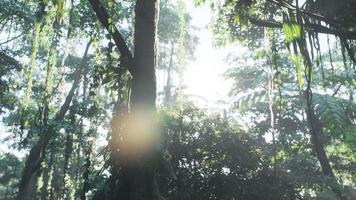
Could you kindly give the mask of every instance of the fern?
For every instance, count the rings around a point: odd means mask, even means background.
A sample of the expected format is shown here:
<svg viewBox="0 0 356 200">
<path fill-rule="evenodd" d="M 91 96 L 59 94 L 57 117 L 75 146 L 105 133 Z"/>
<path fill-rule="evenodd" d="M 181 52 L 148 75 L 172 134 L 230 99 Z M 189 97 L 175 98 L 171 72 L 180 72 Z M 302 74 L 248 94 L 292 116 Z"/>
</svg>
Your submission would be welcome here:
<svg viewBox="0 0 356 200">
<path fill-rule="evenodd" d="M 348 114 L 356 111 L 356 106 L 354 103 L 341 99 L 340 99 L 326 95 L 314 94 L 313 97 L 313 105 L 315 106 L 317 114 L 320 119 L 325 127 L 329 129 L 332 132 L 340 135 L 344 134 L 346 129 L 352 124 L 352 121 L 349 119 Z"/>
<path fill-rule="evenodd" d="M 355 86 L 356 86 L 356 70 L 350 69 L 351 70 L 347 70 L 339 72 L 338 72 L 334 75 L 326 79 L 334 83 L 349 84 Z"/>
<path fill-rule="evenodd" d="M 345 141 L 349 146 L 352 150 L 352 151 L 356 151 L 356 125 L 352 125 L 347 129 L 345 131 L 345 138 L 344 136 Z M 354 155 L 354 159 L 356 163 L 356 155 Z"/>
<path fill-rule="evenodd" d="M 234 108 L 238 109 L 242 112 L 244 112 L 252 107 L 257 105 L 257 104 L 262 102 L 266 102 L 268 97 L 268 94 L 266 90 L 255 90 L 245 94 L 241 95 L 241 92 L 239 96 L 238 94 L 234 101 Z"/>
</svg>

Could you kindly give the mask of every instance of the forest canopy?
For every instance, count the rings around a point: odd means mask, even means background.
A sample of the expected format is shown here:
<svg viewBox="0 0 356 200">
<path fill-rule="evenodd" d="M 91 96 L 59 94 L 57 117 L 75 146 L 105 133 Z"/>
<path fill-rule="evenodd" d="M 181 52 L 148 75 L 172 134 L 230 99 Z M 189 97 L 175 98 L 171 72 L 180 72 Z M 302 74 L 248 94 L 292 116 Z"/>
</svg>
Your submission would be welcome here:
<svg viewBox="0 0 356 200">
<path fill-rule="evenodd" d="M 356 198 L 356 0 L 350 0 L 150 0 L 0 0 L 0 199 L 30 200 L 34 199 L 159 200 L 231 199 L 254 200 L 351 200 Z M 228 95 L 216 95 L 218 101 L 212 102 L 206 97 L 188 92 L 194 82 L 203 82 L 210 74 L 224 79 L 219 82 L 210 81 L 221 91 L 228 90 Z M 208 67 L 208 61 L 222 59 L 221 66 Z M 191 68 L 195 68 L 194 81 L 187 80 Z M 208 24 L 202 25 L 205 15 L 210 17 Z M 230 88 L 224 88 L 223 82 L 230 82 Z M 226 69 L 221 75 L 214 69 Z M 198 90 L 209 90 L 208 86 L 201 86 Z M 197 65 L 204 66 L 198 71 Z"/>
</svg>

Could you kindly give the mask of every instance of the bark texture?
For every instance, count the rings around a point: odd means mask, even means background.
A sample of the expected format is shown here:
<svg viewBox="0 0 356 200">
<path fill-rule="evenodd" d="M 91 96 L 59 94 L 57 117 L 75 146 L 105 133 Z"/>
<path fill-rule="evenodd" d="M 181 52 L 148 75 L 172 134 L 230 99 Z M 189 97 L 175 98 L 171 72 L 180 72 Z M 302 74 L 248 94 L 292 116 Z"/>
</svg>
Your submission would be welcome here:
<svg viewBox="0 0 356 200">
<path fill-rule="evenodd" d="M 145 115 L 145 119 L 155 124 L 154 114 L 156 110 L 155 102 L 156 98 L 155 58 L 156 7 L 156 0 L 137 0 L 135 8 L 134 62 L 134 66 L 131 72 L 132 76 L 132 85 L 131 98 L 130 117 L 132 117 L 136 120 L 137 115 Z M 136 153 L 132 159 L 131 152 L 124 152 L 124 162 L 121 168 L 121 183 L 119 189 L 119 199 L 138 200 L 147 200 L 154 199 L 155 181 L 154 175 L 155 173 L 155 161 L 156 153 L 155 146 L 153 143 L 152 145 L 148 145 L 144 152 L 139 151 L 135 149 L 130 151 L 135 151 Z M 139 134 L 131 131 L 124 135 L 124 140 L 129 141 L 130 134 Z M 147 143 L 152 142 L 149 139 L 141 145 L 147 145 Z M 156 133 L 147 133 L 143 132 L 142 134 L 158 134 Z M 136 126 L 140 126 L 140 124 L 136 124 Z M 137 148 L 142 148 L 138 146 Z"/>
<path fill-rule="evenodd" d="M 159 134 L 154 128 L 156 121 L 155 115 L 156 109 L 155 101 L 156 103 L 155 52 L 156 20 L 157 0 L 137 0 L 135 6 L 135 13 L 134 56 L 132 56 L 122 36 L 114 25 L 109 23 L 109 16 L 104 6 L 97 0 L 88 0 L 92 6 L 99 20 L 111 35 L 121 55 L 121 70 L 129 70 L 132 76 L 131 85 L 131 93 L 128 112 L 124 111 L 125 107 L 120 96 L 123 88 L 119 88 L 119 97 L 116 105 L 111 124 L 111 135 L 109 140 L 109 144 L 111 153 L 109 162 L 111 166 L 111 176 L 109 181 L 110 187 L 110 192 L 106 194 L 99 192 L 94 196 L 94 199 L 104 199 L 146 200 L 155 199 L 158 190 L 155 183 L 155 166 L 157 151 L 156 139 Z M 143 126 L 147 122 L 149 124 L 146 129 L 136 130 L 137 127 Z M 150 134 L 155 135 L 151 137 L 145 137 Z M 126 122 L 124 129 L 121 127 Z M 136 143 L 137 139 L 142 142 Z"/>
</svg>

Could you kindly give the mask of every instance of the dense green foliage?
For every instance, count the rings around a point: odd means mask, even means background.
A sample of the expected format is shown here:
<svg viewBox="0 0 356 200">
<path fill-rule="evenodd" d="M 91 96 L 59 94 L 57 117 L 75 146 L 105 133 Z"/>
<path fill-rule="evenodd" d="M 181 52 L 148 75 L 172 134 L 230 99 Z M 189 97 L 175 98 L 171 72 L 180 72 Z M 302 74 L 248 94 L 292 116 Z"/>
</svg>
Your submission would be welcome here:
<svg viewBox="0 0 356 200">
<path fill-rule="evenodd" d="M 356 78 L 356 10 L 354 1 L 318 0 L 295 1 L 289 0 L 194 0 L 197 5 L 209 4 L 214 15 L 211 28 L 217 46 L 240 45 L 245 47 L 244 52 L 230 52 L 225 61 L 230 67 L 225 74 L 225 78 L 233 82 L 230 94 L 231 108 L 217 113 L 194 104 L 184 92 L 183 75 L 188 62 L 194 59 L 199 40 L 198 29 L 191 24 L 192 19 L 183 0 L 177 2 L 164 0 L 150 13 L 159 12 L 155 49 L 155 56 L 156 74 L 164 74 L 166 82 L 162 88 L 147 88 L 157 93 L 157 115 L 133 125 L 142 128 L 150 121 L 158 122 L 157 137 L 153 143 L 152 159 L 140 160 L 144 165 L 130 163 L 119 151 L 125 136 L 125 116 L 132 111 L 136 101 L 147 103 L 146 97 L 133 100 L 132 91 L 141 69 L 137 69 L 136 50 L 137 41 L 145 42 L 154 38 L 135 39 L 137 14 L 148 14 L 135 6 L 145 1 L 91 0 L 0 0 L 0 114 L 1 118 L 0 165 L 0 199 L 118 199 L 125 189 L 133 193 L 152 193 L 152 199 L 182 200 L 197 199 L 240 199 L 247 200 L 272 199 L 335 199 L 350 200 L 356 198 L 356 104 L 355 100 Z M 141 174 L 145 188 L 131 188 L 130 178 L 136 177 Z M 132 169 L 137 169 L 137 175 L 132 174 Z M 128 199 L 145 199 L 137 196 Z"/>
</svg>

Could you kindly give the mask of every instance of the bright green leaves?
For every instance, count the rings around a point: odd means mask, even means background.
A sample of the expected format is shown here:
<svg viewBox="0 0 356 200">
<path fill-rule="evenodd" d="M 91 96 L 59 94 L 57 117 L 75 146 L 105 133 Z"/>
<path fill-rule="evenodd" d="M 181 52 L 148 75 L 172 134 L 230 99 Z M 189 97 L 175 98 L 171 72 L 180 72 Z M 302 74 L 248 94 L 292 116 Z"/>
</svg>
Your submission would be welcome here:
<svg viewBox="0 0 356 200">
<path fill-rule="evenodd" d="M 300 25 L 299 24 L 291 23 L 284 23 L 283 25 L 283 29 L 285 36 L 286 41 L 289 43 L 290 43 L 296 40 L 301 38 L 302 34 L 302 30 Z"/>
<path fill-rule="evenodd" d="M 57 58 L 57 48 L 59 44 L 61 30 L 60 32 L 61 21 L 65 14 L 65 1 L 59 0 L 55 0 L 51 1 L 40 1 L 37 6 L 36 18 L 33 29 L 31 44 L 30 58 L 28 67 L 25 71 L 27 84 L 23 98 L 21 122 L 22 128 L 27 128 L 28 124 L 27 120 L 28 110 L 30 104 L 31 94 L 33 90 L 34 80 L 34 73 L 36 69 L 41 67 L 43 63 L 38 61 L 37 56 L 38 52 L 47 54 L 47 63 L 45 67 L 45 75 L 46 79 L 43 87 L 44 89 L 40 91 L 43 98 L 44 107 L 48 107 L 49 98 L 53 89 L 53 84 L 54 74 Z M 36 82 L 41 85 L 40 81 Z"/>
<path fill-rule="evenodd" d="M 111 16 L 108 19 L 109 28 L 109 32 L 114 33 L 115 31 L 115 26 L 113 17 L 114 15 L 114 0 L 109 0 L 108 3 L 108 8 Z"/>
<path fill-rule="evenodd" d="M 61 0 L 53 0 L 53 4 L 56 11 L 56 15 L 57 19 L 62 19 L 64 15 L 65 11 L 63 3 L 65 1 Z"/>
<path fill-rule="evenodd" d="M 101 35 L 100 26 L 100 22 L 97 20 L 95 23 L 93 40 L 93 44 L 95 55 L 95 62 L 98 66 L 99 65 L 102 63 L 102 59 L 103 59 L 101 55 L 100 43 Z"/>
<path fill-rule="evenodd" d="M 301 95 L 302 93 L 303 82 L 301 65 L 300 59 L 298 53 L 296 41 L 297 40 L 301 39 L 302 35 L 302 32 L 301 27 L 299 24 L 291 23 L 284 23 L 283 26 L 283 30 L 287 44 L 292 43 L 293 43 L 294 47 L 294 60 L 291 55 L 290 58 L 296 64 L 297 80 L 299 92 Z"/>
<path fill-rule="evenodd" d="M 301 65 L 300 61 L 299 56 L 300 55 L 296 54 L 294 55 L 295 59 L 297 74 L 297 78 L 299 93 L 302 94 L 303 81 L 302 74 Z"/>
<path fill-rule="evenodd" d="M 45 92 L 44 96 L 46 100 L 47 101 L 52 92 L 53 88 L 53 74 L 56 63 L 57 51 L 55 47 L 53 46 L 50 50 L 49 52 L 48 61 L 46 68 L 46 77 L 45 88 Z"/>
<path fill-rule="evenodd" d="M 301 61 L 300 57 L 296 48 L 295 47 L 294 55 L 294 57 L 289 49 L 289 58 L 291 62 L 291 63 L 295 63 L 296 66 L 297 80 L 299 94 L 302 94 L 303 86 L 302 67 L 301 62 Z"/>
<path fill-rule="evenodd" d="M 111 17 L 108 18 L 109 29 L 110 33 L 114 33 L 115 32 L 115 28 L 113 20 L 113 18 Z"/>
</svg>

